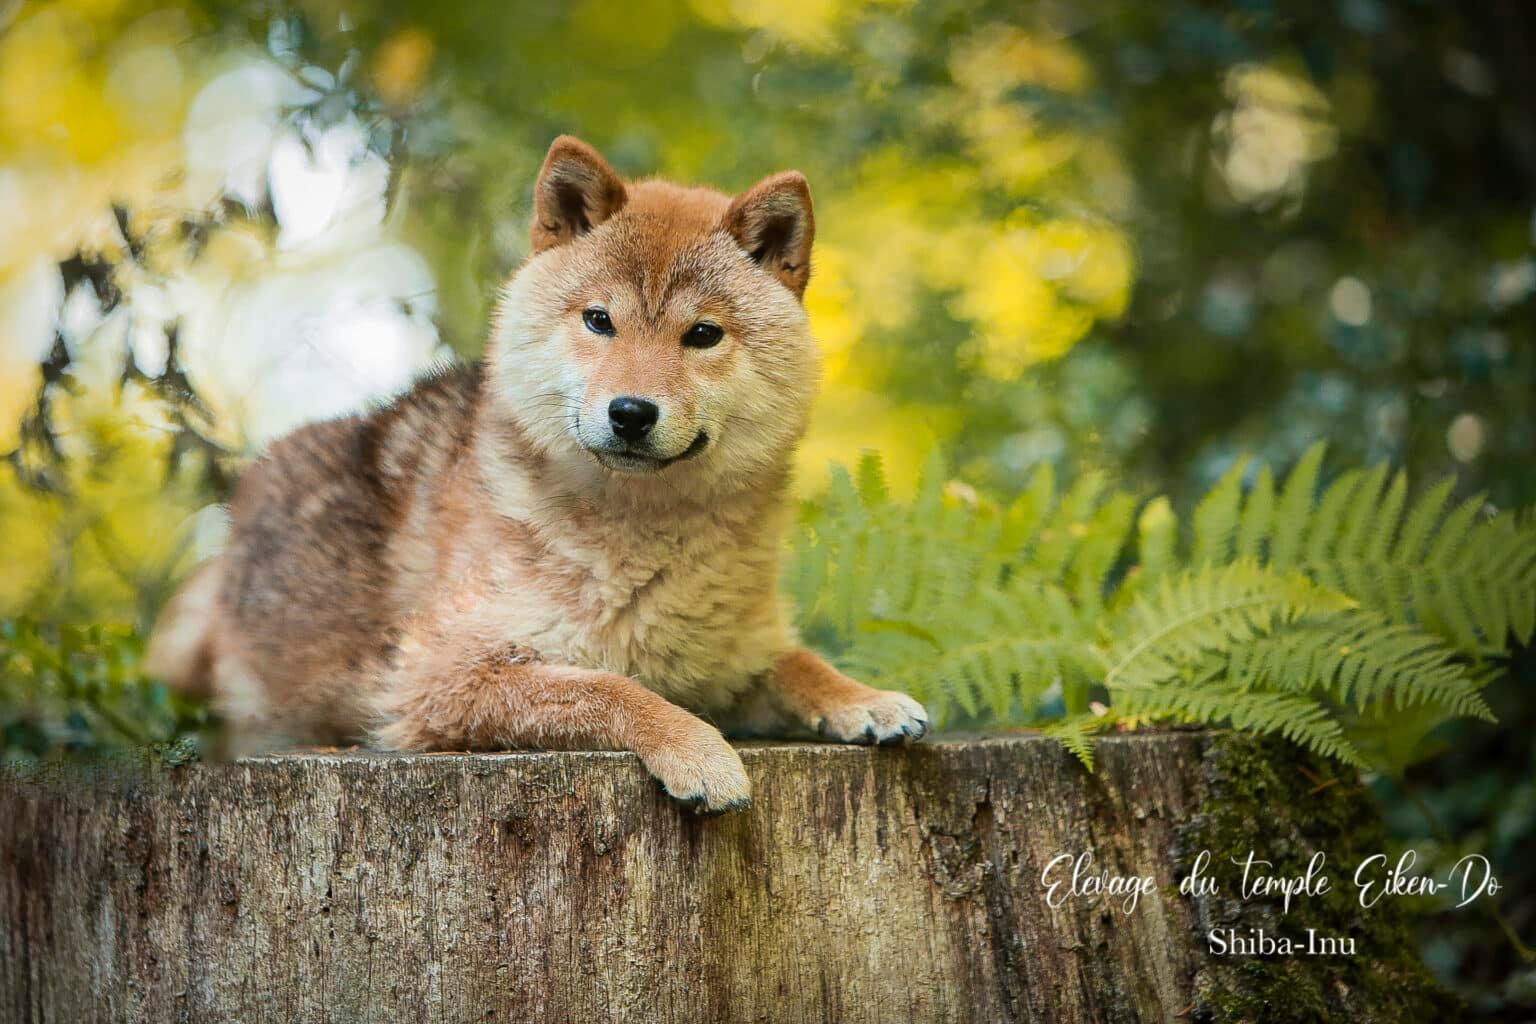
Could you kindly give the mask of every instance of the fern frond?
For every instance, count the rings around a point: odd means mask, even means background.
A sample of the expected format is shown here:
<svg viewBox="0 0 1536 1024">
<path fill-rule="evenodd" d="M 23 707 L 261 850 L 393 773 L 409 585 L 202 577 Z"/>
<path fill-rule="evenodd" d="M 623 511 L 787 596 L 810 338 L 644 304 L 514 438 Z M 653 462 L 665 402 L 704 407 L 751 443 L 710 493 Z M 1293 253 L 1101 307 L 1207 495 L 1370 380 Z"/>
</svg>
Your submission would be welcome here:
<svg viewBox="0 0 1536 1024">
<path fill-rule="evenodd" d="M 1242 498 L 1242 481 L 1248 462 L 1247 458 L 1238 458 L 1196 507 L 1193 522 L 1193 548 L 1190 561 L 1193 567 L 1222 564 L 1232 560 L 1234 542 L 1238 531 Z"/>
<path fill-rule="evenodd" d="M 858 470 L 858 483 L 845 469 L 835 466 L 819 514 L 803 520 L 800 539 L 791 545 L 789 576 L 798 582 L 792 585 L 800 602 L 802 623 L 834 638 L 836 646 L 850 643 L 861 623 L 869 618 L 917 621 L 937 608 L 954 607 L 979 581 L 997 580 L 1002 576 L 1003 556 L 998 544 L 999 524 L 995 509 L 962 507 L 943 498 L 945 475 L 942 462 L 932 458 L 925 467 L 916 498 L 910 503 L 892 502 L 878 460 L 867 457 Z"/>
<path fill-rule="evenodd" d="M 1259 558 L 1273 570 L 1300 570 L 1323 586 L 1348 595 L 1396 623 L 1413 625 L 1444 638 L 1461 652 L 1479 657 L 1503 648 L 1508 630 L 1529 637 L 1524 625 L 1536 617 L 1536 532 L 1516 516 L 1480 518 L 1484 498 L 1475 495 L 1446 512 L 1452 481 L 1442 481 L 1409 506 L 1407 479 L 1399 472 L 1389 482 L 1387 466 L 1345 472 L 1314 500 L 1324 449 L 1315 444 L 1288 475 L 1276 506 L 1269 477 L 1262 472 L 1241 508 L 1235 548 L 1237 558 Z M 1193 565 L 1222 563 L 1236 474 L 1229 472 L 1201 505 L 1191 559 Z"/>
<path fill-rule="evenodd" d="M 1263 554 L 1263 544 L 1273 528 L 1275 493 L 1273 476 L 1268 466 L 1262 466 L 1259 472 L 1253 489 L 1243 506 L 1237 540 L 1237 558 L 1259 561 Z"/>
<path fill-rule="evenodd" d="M 1536 591 L 1536 509 L 1530 509 L 1520 516 L 1508 516 L 1497 519 L 1489 528 L 1490 532 L 1503 534 L 1501 546 L 1510 553 L 1507 587 L 1517 594 Z M 1522 601 L 1517 600 L 1510 603 L 1510 630 L 1521 645 L 1529 646 L 1536 631 L 1536 600 Z"/>
<path fill-rule="evenodd" d="M 1120 713 L 1153 718 L 1170 719 L 1193 724 L 1224 725 L 1251 732 L 1281 735 L 1302 746 L 1358 767 L 1367 767 L 1360 754 L 1344 735 L 1341 725 L 1320 702 L 1291 694 L 1244 691 L 1214 683 L 1129 691 L 1116 698 L 1115 705 Z"/>
<path fill-rule="evenodd" d="M 1275 530 L 1271 542 L 1268 561 L 1270 565 L 1282 570 L 1291 568 L 1299 559 L 1303 534 L 1311 518 L 1318 477 L 1326 446 L 1322 441 L 1308 449 L 1286 478 L 1275 513 Z"/>
<path fill-rule="evenodd" d="M 1434 703 L 1450 714 L 1494 720 L 1480 693 L 1478 682 L 1456 658 L 1456 652 L 1436 638 L 1411 627 L 1390 622 L 1372 612 L 1348 611 L 1301 622 L 1232 652 L 1228 665 L 1228 681 L 1243 690 L 1321 691 L 1340 704 L 1380 713 L 1389 708 L 1404 708 Z"/>
<path fill-rule="evenodd" d="M 1181 556 L 1178 515 L 1164 497 L 1142 507 L 1099 475 L 1085 474 L 1063 493 L 1048 465 L 1036 471 L 1022 495 L 1002 507 L 951 486 L 939 455 L 926 461 L 911 501 L 894 500 L 878 457 L 868 453 L 853 472 L 836 468 L 824 497 L 805 506 L 789 548 L 789 585 L 808 636 L 840 664 L 871 682 L 905 690 L 928 705 L 936 720 L 1030 722 L 1064 704 L 1069 715 L 1054 726 L 1077 755 L 1091 761 L 1089 696 L 1099 684 L 1108 690 L 1116 719 L 1163 718 L 1279 733 L 1321 752 L 1359 764 L 1362 748 L 1389 770 L 1402 766 L 1437 723 L 1455 715 L 1492 719 L 1481 691 L 1490 669 L 1480 659 L 1511 634 L 1528 643 L 1536 629 L 1536 513 L 1485 515 L 1480 496 L 1449 507 L 1449 480 L 1410 501 L 1408 480 L 1382 466 L 1343 473 L 1318 495 L 1324 448 L 1316 444 L 1279 485 L 1263 466 L 1246 496 L 1241 492 L 1245 462 L 1236 462 L 1193 514 L 1188 561 Z M 1134 520 L 1136 562 L 1122 573 Z M 1403 735 L 1373 723 L 1403 722 Z"/>
<path fill-rule="evenodd" d="M 1477 520 L 1482 503 L 1478 496 L 1461 503 L 1435 531 L 1435 520 L 1448 489 L 1436 488 L 1410 511 L 1395 545 L 1388 545 L 1386 556 L 1378 555 L 1384 543 L 1379 536 L 1354 550 L 1326 551 L 1303 567 L 1321 581 L 1339 587 L 1392 621 L 1415 625 L 1441 636 L 1463 652 L 1477 657 L 1502 648 L 1512 627 L 1520 638 L 1531 634 L 1520 626 L 1536 614 L 1536 531 L 1510 515 Z M 1381 503 L 1376 529 L 1384 532 L 1397 513 L 1396 483 Z"/>
<path fill-rule="evenodd" d="M 1398 527 L 1407 493 L 1407 475 L 1400 471 L 1394 477 L 1375 517 L 1375 521 L 1360 557 L 1367 562 L 1380 563 L 1386 559 Z"/>
<path fill-rule="evenodd" d="M 1336 545 L 1355 495 L 1359 488 L 1363 474 L 1358 470 L 1348 470 L 1326 488 L 1321 499 L 1306 524 L 1306 538 L 1301 556 L 1306 564 L 1313 565 L 1323 562 Z"/>
<path fill-rule="evenodd" d="M 888 503 L 890 496 L 882 460 L 878 452 L 866 450 L 861 456 L 856 472 L 857 490 L 861 503 L 866 507 L 878 507 Z"/>
<path fill-rule="evenodd" d="M 1440 523 L 1427 557 L 1430 564 L 1445 564 L 1458 555 L 1466 543 L 1477 515 L 1486 503 L 1486 495 L 1478 494 L 1462 502 Z"/>
<path fill-rule="evenodd" d="M 1118 719 L 1113 714 L 1101 714 L 1084 713 L 1069 716 L 1046 723 L 1041 728 L 1042 733 L 1059 741 L 1091 772 L 1094 768 L 1094 741 L 1097 734 L 1113 726 Z"/>
<path fill-rule="evenodd" d="M 1135 510 L 1136 501 L 1128 494 L 1118 493 L 1112 495 L 1090 516 L 1085 525 L 1086 533 L 1073 554 L 1068 574 L 1071 595 L 1086 615 L 1095 615 L 1104 607 L 1106 583 L 1124 548 Z"/>
<path fill-rule="evenodd" d="M 944 488 L 948 478 L 947 467 L 941 451 L 936 448 L 929 453 L 920 470 L 912 507 L 915 513 L 920 517 L 934 517 L 942 504 Z"/>
<path fill-rule="evenodd" d="M 1454 487 L 1454 479 L 1448 477 L 1429 489 L 1414 505 L 1405 522 L 1395 550 L 1395 557 L 1398 562 L 1412 563 L 1420 561 L 1425 554 L 1425 547 L 1441 516 L 1444 506 Z"/>
<path fill-rule="evenodd" d="M 1305 613 L 1324 613 L 1352 606 L 1348 598 L 1318 586 L 1300 574 L 1282 576 L 1262 569 L 1250 561 L 1163 580 L 1155 593 L 1144 594 L 1104 623 L 1104 684 L 1112 691 L 1151 688 L 1179 677 L 1181 669 L 1199 662 L 1211 651 L 1226 651 L 1272 632 L 1279 623 L 1292 621 Z"/>
<path fill-rule="evenodd" d="M 818 607 L 820 597 L 826 578 L 828 557 L 826 548 L 816 544 L 810 531 L 804 528 L 793 531 L 790 540 L 790 563 L 786 578 L 800 626 L 804 629 L 811 622 Z"/>
<path fill-rule="evenodd" d="M 1051 463 L 1042 463 L 1032 474 L 1028 485 L 1009 507 L 1004 518 L 1002 542 L 1009 551 L 1019 551 L 1032 543 L 1054 509 L 1057 499 L 1055 474 Z"/>
<path fill-rule="evenodd" d="M 1173 570 L 1176 564 L 1178 520 L 1167 497 L 1160 496 L 1147 503 L 1139 515 L 1137 523 L 1138 537 L 1137 550 L 1139 558 L 1139 582 L 1144 583 L 1156 579 Z"/>
<path fill-rule="evenodd" d="M 1373 531 L 1379 527 L 1379 518 L 1385 509 L 1378 499 L 1387 474 L 1387 464 L 1380 463 L 1363 474 L 1350 497 L 1351 507 L 1347 509 L 1333 550 L 1338 558 L 1357 561 L 1363 558 L 1365 547 Z M 1329 542 L 1324 540 L 1325 548 Z"/>
<path fill-rule="evenodd" d="M 1058 578 L 1082 539 L 1088 536 L 1088 523 L 1106 487 L 1106 481 L 1101 473 L 1087 473 L 1078 479 L 1063 497 L 1051 516 L 1045 529 L 1041 531 L 1028 557 L 1031 569 L 1046 578 Z"/>
<path fill-rule="evenodd" d="M 1011 719 L 1016 703 L 1026 717 L 1033 717 L 1044 693 L 1054 685 L 1066 686 L 1092 678 L 1087 626 L 1079 611 L 1062 588 L 1032 584 L 1007 590 L 982 589 L 975 593 L 963 619 L 948 620 L 943 631 L 916 630 L 904 624 L 876 620 L 865 623 L 842 661 L 850 671 L 882 680 L 882 685 L 903 690 L 926 702 L 937 720 L 946 720 L 955 709 L 974 717 L 985 707 L 999 720 Z"/>
</svg>

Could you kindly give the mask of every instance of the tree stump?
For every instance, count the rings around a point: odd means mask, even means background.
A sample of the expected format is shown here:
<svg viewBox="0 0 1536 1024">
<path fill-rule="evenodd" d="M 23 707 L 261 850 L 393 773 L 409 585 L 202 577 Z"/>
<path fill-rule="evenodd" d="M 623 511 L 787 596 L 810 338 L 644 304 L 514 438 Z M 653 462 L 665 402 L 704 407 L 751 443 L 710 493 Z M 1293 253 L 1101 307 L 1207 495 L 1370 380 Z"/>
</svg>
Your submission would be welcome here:
<svg viewBox="0 0 1536 1024">
<path fill-rule="evenodd" d="M 748 813 L 700 818 L 664 797 L 631 754 L 531 753 L 404 756 L 365 752 L 281 754 L 224 764 L 13 767 L 0 776 L 0 1016 L 16 1021 L 772 1021 L 1162 1021 L 1217 1018 L 1204 932 L 1214 907 L 1174 891 L 1192 825 L 1210 802 L 1254 797 L 1224 792 L 1211 756 L 1230 739 L 1198 732 L 1105 738 L 1091 775 L 1053 741 L 1035 736 L 937 741 L 900 749 L 769 743 L 742 749 L 756 799 Z M 1049 907 L 1040 875 L 1053 856 L 1086 850 L 1110 873 L 1154 876 L 1159 887 L 1128 914 L 1116 899 L 1077 897 Z"/>
</svg>

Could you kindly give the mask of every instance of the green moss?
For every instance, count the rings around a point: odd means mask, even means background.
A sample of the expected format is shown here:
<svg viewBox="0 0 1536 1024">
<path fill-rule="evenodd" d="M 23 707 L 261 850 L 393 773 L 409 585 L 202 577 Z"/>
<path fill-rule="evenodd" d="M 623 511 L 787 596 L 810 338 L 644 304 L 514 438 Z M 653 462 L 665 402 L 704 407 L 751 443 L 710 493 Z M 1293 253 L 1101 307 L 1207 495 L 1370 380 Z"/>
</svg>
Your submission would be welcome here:
<svg viewBox="0 0 1536 1024">
<path fill-rule="evenodd" d="M 1368 909 L 1360 907 L 1352 878 L 1357 864 L 1371 854 L 1385 852 L 1383 826 L 1352 770 L 1279 741 L 1225 733 L 1210 744 L 1204 766 L 1208 795 L 1199 815 L 1179 830 L 1179 863 L 1190 864 L 1201 849 L 1211 851 L 1209 874 L 1219 882 L 1219 894 L 1195 900 L 1202 936 L 1212 929 L 1233 929 L 1245 937 L 1261 927 L 1265 934 L 1305 942 L 1309 927 L 1318 935 L 1354 939 L 1354 956 L 1208 956 L 1196 979 L 1197 1001 L 1189 1019 L 1210 1022 L 1354 1022 L 1392 1024 L 1453 1021 L 1461 1016 L 1458 1000 L 1438 985 L 1421 961 L 1412 935 L 1410 912 L 1404 901 L 1385 898 Z M 1289 913 L 1282 913 L 1280 898 L 1257 897 L 1246 903 L 1238 898 L 1241 868 L 1235 864 L 1250 852 L 1274 863 L 1264 874 L 1292 877 L 1302 875 L 1315 851 L 1323 850 L 1332 887 L 1326 894 L 1294 898 Z"/>
</svg>

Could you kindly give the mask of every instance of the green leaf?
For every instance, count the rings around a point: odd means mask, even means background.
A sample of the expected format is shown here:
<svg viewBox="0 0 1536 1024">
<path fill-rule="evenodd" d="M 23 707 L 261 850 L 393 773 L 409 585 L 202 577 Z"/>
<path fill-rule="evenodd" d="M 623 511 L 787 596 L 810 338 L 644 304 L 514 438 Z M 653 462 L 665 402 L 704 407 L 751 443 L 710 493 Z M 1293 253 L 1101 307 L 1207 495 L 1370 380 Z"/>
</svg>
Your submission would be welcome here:
<svg viewBox="0 0 1536 1024">
<path fill-rule="evenodd" d="M 1089 712 L 1067 716 L 1047 723 L 1041 729 L 1042 733 L 1057 740 L 1079 759 L 1090 772 L 1094 770 L 1094 735 L 1112 726 L 1117 719 L 1111 715 L 1096 715 Z"/>
<path fill-rule="evenodd" d="M 1454 479 L 1446 478 L 1435 485 L 1416 501 L 1404 524 L 1395 553 L 1398 561 L 1411 563 L 1417 562 L 1423 557 L 1426 544 L 1438 523 L 1446 501 L 1454 488 Z"/>
<path fill-rule="evenodd" d="M 1081 757 L 1090 750 L 1089 694 L 1108 692 L 1114 717 L 1158 717 L 1276 733 L 1353 763 L 1368 756 L 1392 765 L 1416 744 L 1387 742 L 1364 723 L 1402 719 L 1410 732 L 1435 719 L 1492 717 L 1480 690 L 1489 676 L 1483 659 L 1511 633 L 1528 639 L 1536 628 L 1536 515 L 1482 515 L 1479 497 L 1444 512 L 1452 483 L 1444 481 L 1410 504 L 1408 479 L 1381 466 L 1344 472 L 1319 496 L 1315 493 L 1325 449 L 1312 447 L 1279 487 L 1262 466 L 1246 499 L 1241 493 L 1242 460 L 1231 468 L 1195 511 L 1190 556 L 1180 557 L 1178 514 L 1165 497 L 1142 506 L 1099 474 L 1083 474 L 1064 495 L 1046 465 L 1010 503 L 948 493 L 943 461 L 931 456 L 911 502 L 892 500 L 877 459 L 864 458 L 855 474 L 834 472 L 827 493 L 803 512 L 789 547 L 789 590 L 800 604 L 802 628 L 851 674 L 924 700 L 940 726 L 962 715 L 966 725 L 1035 722 L 1062 702 L 1071 716 L 1060 725 Z M 1137 564 L 1123 572 L 1134 517 Z M 1372 738 L 1356 749 L 1352 736 Z"/>
<path fill-rule="evenodd" d="M 1009 507 L 1005 518 L 1002 542 L 1005 548 L 1010 551 L 1019 549 L 1032 542 L 1054 508 L 1056 500 L 1056 486 L 1054 469 L 1050 463 L 1042 463 L 1032 474 L 1028 485 Z"/>
<path fill-rule="evenodd" d="M 1165 497 L 1159 496 L 1146 504 L 1138 519 L 1138 552 L 1140 559 L 1139 567 L 1143 582 L 1157 578 L 1172 570 L 1175 566 L 1178 522 L 1170 501 Z"/>
<path fill-rule="evenodd" d="M 1239 512 L 1242 500 L 1242 479 L 1248 463 L 1248 458 L 1238 458 L 1196 508 L 1193 523 L 1193 547 L 1190 564 L 1195 567 L 1224 564 L 1232 559 L 1233 545 L 1239 523 Z"/>
<path fill-rule="evenodd" d="M 1273 527 L 1275 508 L 1274 478 L 1268 466 L 1262 466 L 1252 491 L 1245 502 L 1239 527 L 1236 548 L 1236 558 L 1258 560 L 1263 556 L 1262 546 Z"/>
<path fill-rule="evenodd" d="M 1282 490 L 1275 517 L 1276 527 L 1270 550 L 1269 564 L 1281 570 L 1292 567 L 1300 558 L 1302 537 L 1311 519 L 1319 472 L 1326 449 L 1325 442 L 1318 442 L 1308 449 L 1289 474 Z"/>
<path fill-rule="evenodd" d="M 880 455 L 873 451 L 866 451 L 862 455 L 857 468 L 857 492 L 861 501 L 866 508 L 872 508 L 886 504 L 889 499 L 889 492 Z"/>
</svg>

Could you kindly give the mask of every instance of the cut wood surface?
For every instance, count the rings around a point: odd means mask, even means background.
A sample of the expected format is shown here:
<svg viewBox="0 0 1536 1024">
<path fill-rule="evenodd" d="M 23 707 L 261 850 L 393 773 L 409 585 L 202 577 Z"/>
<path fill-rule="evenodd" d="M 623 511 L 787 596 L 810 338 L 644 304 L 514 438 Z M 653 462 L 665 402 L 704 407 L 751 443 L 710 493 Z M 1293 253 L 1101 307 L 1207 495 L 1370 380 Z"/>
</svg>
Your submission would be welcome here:
<svg viewBox="0 0 1536 1024">
<path fill-rule="evenodd" d="M 1187 1021 L 1205 947 L 1188 900 L 1159 891 L 1127 915 L 1109 900 L 1073 899 L 1054 910 L 1045 901 L 1040 872 L 1054 855 L 1093 849 L 1100 867 L 1176 885 L 1177 830 L 1211 795 L 1201 765 L 1212 735 L 1170 732 L 1104 739 L 1091 775 L 1053 741 L 1035 736 L 943 741 L 896 749 L 772 743 L 743 749 L 756 800 L 748 813 L 701 818 L 663 797 L 631 754 L 537 753 L 402 756 L 375 753 L 287 754 L 216 764 L 9 769 L 0 781 L 0 1018 L 21 1021 L 840 1021 Z"/>
</svg>

